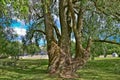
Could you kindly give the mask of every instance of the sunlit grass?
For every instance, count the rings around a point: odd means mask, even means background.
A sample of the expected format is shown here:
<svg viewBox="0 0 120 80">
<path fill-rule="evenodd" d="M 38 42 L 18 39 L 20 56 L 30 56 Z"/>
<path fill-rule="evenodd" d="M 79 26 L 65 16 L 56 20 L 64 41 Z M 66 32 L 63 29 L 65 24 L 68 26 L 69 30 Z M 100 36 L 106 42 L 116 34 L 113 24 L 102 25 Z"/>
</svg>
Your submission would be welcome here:
<svg viewBox="0 0 120 80">
<path fill-rule="evenodd" d="M 3 66 L 2 63 L 6 61 L 7 62 L 11 61 L 8 59 L 3 59 L 1 60 L 0 58 L 0 80 L 120 80 L 120 58 L 105 58 L 107 59 L 101 58 L 97 58 L 97 59 L 93 61 L 89 61 L 82 69 L 78 70 L 77 74 L 78 73 L 80 77 L 81 78 L 73 79 L 64 79 L 60 78 L 57 76 L 51 76 L 48 74 L 47 73 L 47 67 L 48 61 L 46 60 L 19 60 L 17 63 L 16 67 L 9 65 L 11 66 L 7 65 Z"/>
<path fill-rule="evenodd" d="M 84 80 L 120 80 L 120 58 L 111 58 L 113 59 L 109 58 L 105 58 L 107 59 L 98 59 L 94 61 L 89 61 L 84 68 L 78 71 L 81 75 L 81 76 L 83 79 Z"/>
</svg>

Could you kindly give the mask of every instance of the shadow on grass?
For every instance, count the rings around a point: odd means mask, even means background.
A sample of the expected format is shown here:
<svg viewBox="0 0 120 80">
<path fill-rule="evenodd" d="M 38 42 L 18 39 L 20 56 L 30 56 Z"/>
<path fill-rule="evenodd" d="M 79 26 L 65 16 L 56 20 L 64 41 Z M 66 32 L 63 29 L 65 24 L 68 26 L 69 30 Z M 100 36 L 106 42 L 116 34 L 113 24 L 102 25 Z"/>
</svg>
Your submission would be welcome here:
<svg viewBox="0 0 120 80">
<path fill-rule="evenodd" d="M 104 72 L 112 73 L 116 74 L 120 74 L 120 59 L 106 59 L 104 60 L 100 60 L 90 61 L 86 64 L 84 68 L 87 69 L 87 68 L 95 70 L 96 68 L 97 71 L 101 71 L 102 70 Z"/>
<path fill-rule="evenodd" d="M 46 60 L 21 60 L 19 61 L 18 61 L 15 67 L 10 65 L 6 65 L 4 66 L 0 65 L 0 80 L 45 80 L 43 79 L 48 78 L 47 71 L 47 67 L 48 61 Z M 7 60 L 8 62 L 10 61 L 8 60 Z M 2 62 L 1 60 L 0 62 Z"/>
<path fill-rule="evenodd" d="M 22 74 L 41 74 L 39 73 L 43 74 L 47 73 L 47 61 L 45 60 L 40 60 L 42 61 L 36 60 L 33 61 L 33 60 L 28 61 L 30 60 L 25 60 L 23 61 L 19 61 L 16 66 L 8 66 L 10 65 L 0 67 L 2 70 L 6 70 L 12 72 L 14 72 Z"/>
<path fill-rule="evenodd" d="M 78 71 L 79 75 L 83 77 L 84 79 L 85 80 L 119 80 L 120 78 L 119 74 L 120 76 L 120 59 L 106 59 L 104 60 L 105 59 L 101 60 L 89 61 L 83 68 L 83 69 Z"/>
<path fill-rule="evenodd" d="M 120 78 L 119 73 L 120 75 L 120 59 L 106 59 L 104 60 L 100 60 L 90 61 L 80 70 L 78 70 L 78 74 L 79 74 L 81 78 L 75 79 L 64 79 L 60 78 L 57 76 L 51 76 L 48 74 L 47 73 L 47 67 L 48 61 L 46 60 L 22 60 L 18 61 L 17 65 L 16 67 L 8 66 L 0 66 L 0 70 L 2 70 L 0 74 L 0 80 L 119 80 Z M 4 77 L 1 77 L 2 76 Z"/>
<path fill-rule="evenodd" d="M 0 78 L 0 80 L 12 80 L 14 79 L 8 78 Z"/>
</svg>

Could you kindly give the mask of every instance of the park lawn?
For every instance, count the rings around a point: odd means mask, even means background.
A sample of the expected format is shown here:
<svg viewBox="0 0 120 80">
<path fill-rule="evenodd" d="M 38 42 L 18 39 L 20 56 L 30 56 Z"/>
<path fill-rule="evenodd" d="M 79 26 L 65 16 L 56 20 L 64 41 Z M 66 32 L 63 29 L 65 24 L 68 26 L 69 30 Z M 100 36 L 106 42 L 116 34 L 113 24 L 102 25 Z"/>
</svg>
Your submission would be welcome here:
<svg viewBox="0 0 120 80">
<path fill-rule="evenodd" d="M 71 79 L 64 79 L 60 78 L 57 76 L 52 76 L 48 74 L 47 73 L 47 69 L 46 71 L 48 62 L 47 60 L 19 60 L 17 63 L 16 67 L 12 66 L 14 65 L 11 65 L 7 64 L 9 65 L 3 64 L 6 66 L 2 66 L 4 61 L 4 63 L 6 62 L 10 62 L 10 60 L 8 59 L 0 59 L 0 80 L 120 80 L 120 58 L 106 58 L 108 59 L 100 58 L 95 59 L 97 60 L 92 61 L 88 61 L 88 62 L 82 69 L 78 70 L 77 74 L 78 73 L 80 77 L 81 78 Z"/>
</svg>

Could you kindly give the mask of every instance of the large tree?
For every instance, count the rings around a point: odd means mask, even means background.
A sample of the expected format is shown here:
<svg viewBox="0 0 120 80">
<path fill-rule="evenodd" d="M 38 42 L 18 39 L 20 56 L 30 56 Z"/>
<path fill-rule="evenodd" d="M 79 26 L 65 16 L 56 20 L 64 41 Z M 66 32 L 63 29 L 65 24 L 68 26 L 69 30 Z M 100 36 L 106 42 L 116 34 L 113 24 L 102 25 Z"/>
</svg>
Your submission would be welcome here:
<svg viewBox="0 0 120 80">
<path fill-rule="evenodd" d="M 76 72 L 79 68 L 83 67 L 83 66 L 87 61 L 89 59 L 90 53 L 90 49 L 92 42 L 105 42 L 110 43 L 119 44 L 112 41 L 108 41 L 110 36 L 119 36 L 118 32 L 120 32 L 119 24 L 120 18 L 119 7 L 120 9 L 120 4 L 119 0 L 32 0 L 28 1 L 20 0 L 13 2 L 10 0 L 7 4 L 12 4 L 9 6 L 12 6 L 14 13 L 13 15 L 15 16 L 15 13 L 22 13 L 22 15 L 19 15 L 22 20 L 22 18 L 26 19 L 26 14 L 28 18 L 29 17 L 27 20 L 32 20 L 34 23 L 41 24 L 43 20 L 45 24 L 43 24 L 45 28 L 42 30 L 36 26 L 35 27 L 32 31 L 31 31 L 33 35 L 35 32 L 39 32 L 46 36 L 47 44 L 47 48 L 49 59 L 49 63 L 48 67 L 49 73 L 53 74 L 57 74 L 65 78 L 72 78 L 77 77 Z M 73 58 L 70 51 L 71 40 L 71 37 L 73 34 L 75 41 L 75 55 Z M 54 15 L 59 17 L 60 21 L 60 31 L 54 21 Z M 2 0 L 4 4 L 4 2 L 6 0 Z M 34 35 L 31 36 L 34 37 Z"/>
<path fill-rule="evenodd" d="M 77 76 L 75 74 L 76 70 L 80 68 L 85 64 L 88 59 L 90 55 L 90 46 L 92 41 L 97 42 L 97 41 L 104 42 L 113 43 L 110 41 L 106 41 L 106 39 L 102 40 L 91 40 L 90 35 L 87 41 L 86 39 L 87 44 L 86 47 L 83 47 L 83 38 L 85 31 L 84 33 L 83 28 L 86 26 L 82 24 L 85 24 L 85 17 L 87 16 L 88 18 L 86 18 L 87 19 L 89 18 L 89 14 L 89 13 L 93 15 L 90 17 L 92 17 L 97 14 L 97 16 L 104 17 L 109 17 L 112 19 L 117 19 L 118 22 L 119 20 L 119 14 L 117 10 L 110 10 L 115 8 L 113 7 L 115 6 L 110 6 L 108 5 L 112 2 L 93 0 L 94 1 L 82 0 L 60 0 L 59 3 L 59 15 L 61 27 L 61 35 L 59 31 L 58 33 L 55 28 L 52 20 L 50 8 L 52 3 L 52 2 L 47 0 L 42 2 L 44 6 L 43 6 L 45 22 L 46 34 L 48 46 L 49 64 L 49 72 L 52 73 L 59 73 L 61 77 L 73 77 Z M 71 33 L 73 33 L 75 37 L 76 46 L 76 50 L 75 57 L 73 58 L 71 58 L 70 51 L 70 43 Z M 89 27 L 89 25 L 92 29 L 88 29 L 88 30 L 92 30 L 93 29 L 93 31 L 96 32 L 93 28 L 97 28 L 98 31 L 101 32 L 101 26 L 105 28 L 105 27 L 109 28 L 109 26 L 105 26 L 105 24 L 99 24 L 99 26 L 95 23 L 95 19 L 93 23 L 90 19 L 92 26 L 86 21 L 86 23 L 88 23 L 88 26 L 86 27 Z M 53 35 L 54 35 L 54 30 L 55 30 L 58 37 L 58 38 L 56 41 L 55 39 Z M 97 23 L 101 21 L 102 21 L 102 19 L 98 17 L 97 18 Z M 109 34 L 105 36 L 108 37 L 112 36 L 112 34 Z M 99 37 L 96 38 L 103 37 L 102 34 L 102 32 Z M 106 21 L 108 20 L 103 18 L 103 21 L 108 22 Z M 118 5 L 119 4 L 113 1 L 114 3 L 114 4 Z M 116 27 L 115 30 L 120 28 Z M 107 34 L 107 29 L 106 32 L 103 34 Z M 89 35 L 89 32 L 86 34 Z M 93 34 L 92 34 L 93 36 L 95 35 Z M 117 8 L 118 9 L 119 5 Z M 117 18 L 115 17 L 118 16 Z M 116 31 L 115 34 L 116 36 Z M 111 27 L 113 27 L 112 25 Z M 96 34 L 95 36 L 97 36 Z M 112 24 L 112 21 L 111 22 Z"/>
</svg>

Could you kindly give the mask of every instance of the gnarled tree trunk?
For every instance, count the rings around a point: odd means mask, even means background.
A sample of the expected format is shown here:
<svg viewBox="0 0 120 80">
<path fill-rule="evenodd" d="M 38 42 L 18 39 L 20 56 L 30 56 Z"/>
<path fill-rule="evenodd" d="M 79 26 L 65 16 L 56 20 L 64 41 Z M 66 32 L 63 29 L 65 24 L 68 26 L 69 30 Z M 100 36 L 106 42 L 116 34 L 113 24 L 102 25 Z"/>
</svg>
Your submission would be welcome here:
<svg viewBox="0 0 120 80">
<path fill-rule="evenodd" d="M 47 48 L 49 59 L 49 63 L 48 67 L 49 69 L 49 73 L 53 74 L 57 74 L 61 76 L 59 77 L 69 78 L 73 78 L 78 76 L 75 74 L 77 70 L 83 66 L 86 62 L 89 57 L 90 53 L 90 46 L 91 40 L 89 40 L 87 48 L 85 50 L 82 46 L 81 38 L 82 22 L 82 15 L 83 17 L 82 7 L 80 8 L 77 21 L 76 20 L 76 19 L 72 4 L 72 0 L 60 0 L 59 3 L 59 13 L 61 28 L 61 35 L 59 35 L 59 40 L 55 40 L 54 33 L 54 27 L 55 29 L 53 22 L 50 11 L 50 1 L 46 0 L 44 2 L 44 0 L 42 1 L 43 5 L 45 27 L 47 42 Z M 75 58 L 72 58 L 70 52 L 71 32 L 71 30 L 72 28 L 75 36 L 76 44 L 76 53 Z M 67 17 L 66 15 L 67 13 Z"/>
</svg>

